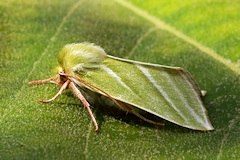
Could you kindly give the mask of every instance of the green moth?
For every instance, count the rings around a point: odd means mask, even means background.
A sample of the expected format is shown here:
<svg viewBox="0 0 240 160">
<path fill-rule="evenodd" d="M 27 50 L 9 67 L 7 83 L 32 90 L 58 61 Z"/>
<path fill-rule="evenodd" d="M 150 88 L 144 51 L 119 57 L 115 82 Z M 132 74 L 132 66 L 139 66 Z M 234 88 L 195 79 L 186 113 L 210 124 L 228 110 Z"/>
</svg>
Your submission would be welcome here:
<svg viewBox="0 0 240 160">
<path fill-rule="evenodd" d="M 96 132 L 98 129 L 98 125 L 89 105 L 94 105 L 94 103 L 99 102 L 109 106 L 117 106 L 126 111 L 132 113 L 138 117 L 150 123 L 158 125 L 163 125 L 162 123 L 156 122 L 146 118 L 140 113 L 147 112 L 184 127 L 196 130 L 200 130 L 204 131 L 213 129 L 208 117 L 207 112 L 200 98 L 203 94 L 189 73 L 185 69 L 177 67 L 172 67 L 129 60 L 111 56 L 106 54 L 102 48 L 91 43 L 84 43 L 68 44 L 62 49 L 58 55 L 58 59 L 59 65 L 56 69 L 56 75 L 50 78 L 43 80 L 38 80 L 29 82 L 30 85 L 51 82 L 61 86 L 61 88 L 57 94 L 52 98 L 48 100 L 39 100 L 42 102 L 49 102 L 55 99 L 67 88 L 71 89 L 73 92 L 80 100 L 89 113 L 94 124 Z"/>
</svg>

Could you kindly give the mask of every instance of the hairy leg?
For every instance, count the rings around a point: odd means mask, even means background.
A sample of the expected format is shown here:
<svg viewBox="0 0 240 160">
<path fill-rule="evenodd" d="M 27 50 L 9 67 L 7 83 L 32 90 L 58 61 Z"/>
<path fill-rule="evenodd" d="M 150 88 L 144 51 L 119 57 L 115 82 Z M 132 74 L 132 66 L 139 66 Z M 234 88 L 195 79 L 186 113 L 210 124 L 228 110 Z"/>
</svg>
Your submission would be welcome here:
<svg viewBox="0 0 240 160">
<path fill-rule="evenodd" d="M 37 80 L 29 82 L 28 85 L 42 84 L 48 82 L 50 82 L 54 79 L 52 77 L 47 79 L 41 80 Z"/>
<path fill-rule="evenodd" d="M 78 89 L 74 83 L 72 82 L 70 82 L 69 86 L 73 91 L 76 96 L 80 99 L 84 106 L 87 110 L 88 111 L 93 122 L 95 127 L 95 131 L 98 132 L 98 125 L 94 116 L 90 108 L 90 105 L 82 94 Z"/>
<path fill-rule="evenodd" d="M 156 122 L 148 119 L 143 116 L 134 110 L 131 110 L 131 114 L 132 113 L 141 119 L 149 123 L 160 126 L 164 126 L 164 123 Z"/>
<path fill-rule="evenodd" d="M 48 100 L 39 100 L 39 102 L 43 102 L 46 103 L 50 102 L 54 100 L 60 95 L 62 94 L 62 93 L 67 87 L 70 82 L 70 80 L 67 80 L 62 86 L 57 94 L 52 98 Z"/>
</svg>

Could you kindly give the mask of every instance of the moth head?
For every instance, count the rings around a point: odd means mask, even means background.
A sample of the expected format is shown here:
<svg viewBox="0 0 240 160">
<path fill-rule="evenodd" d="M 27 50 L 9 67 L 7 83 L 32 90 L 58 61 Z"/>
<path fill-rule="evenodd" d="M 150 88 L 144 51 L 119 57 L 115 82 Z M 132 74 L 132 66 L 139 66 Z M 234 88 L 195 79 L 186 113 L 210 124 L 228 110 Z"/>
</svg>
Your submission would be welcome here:
<svg viewBox="0 0 240 160">
<path fill-rule="evenodd" d="M 62 81 L 58 78 L 60 77 L 59 74 L 60 73 L 64 73 L 63 68 L 59 66 L 57 67 L 52 70 L 52 76 L 55 80 L 60 81 Z"/>
<path fill-rule="evenodd" d="M 105 59 L 107 55 L 103 49 L 102 48 L 91 43 L 83 42 L 85 43 L 80 43 L 68 44 L 62 49 L 58 55 L 58 61 L 60 66 L 63 70 L 64 72 L 74 74 L 74 73 L 83 74 L 92 69 L 96 69 L 100 67 L 100 63 Z"/>
</svg>

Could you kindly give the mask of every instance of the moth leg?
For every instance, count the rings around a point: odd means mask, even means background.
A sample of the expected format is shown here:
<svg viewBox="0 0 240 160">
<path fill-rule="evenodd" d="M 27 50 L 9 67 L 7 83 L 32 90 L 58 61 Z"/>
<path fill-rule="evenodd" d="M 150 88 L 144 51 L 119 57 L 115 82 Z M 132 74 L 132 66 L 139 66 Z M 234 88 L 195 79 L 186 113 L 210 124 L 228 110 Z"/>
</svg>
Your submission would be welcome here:
<svg viewBox="0 0 240 160">
<path fill-rule="evenodd" d="M 52 82 L 53 78 L 52 77 L 47 79 L 41 80 L 35 80 L 28 83 L 28 85 L 42 84 L 48 82 Z"/>
<path fill-rule="evenodd" d="M 48 100 L 39 100 L 39 102 L 43 102 L 46 103 L 50 102 L 54 100 L 60 95 L 62 94 L 62 93 L 67 87 L 70 81 L 71 80 L 67 80 L 62 86 L 57 94 L 52 98 Z"/>
<path fill-rule="evenodd" d="M 148 119 L 143 116 L 134 110 L 131 110 L 131 114 L 132 113 L 141 119 L 149 123 L 160 126 L 164 126 L 164 123 L 156 122 Z"/>
<path fill-rule="evenodd" d="M 94 116 L 90 108 L 90 105 L 82 94 L 78 89 L 73 82 L 70 82 L 70 86 L 69 84 L 70 87 L 78 98 L 80 99 L 84 106 L 87 110 L 88 111 L 93 122 L 95 127 L 95 131 L 98 132 L 98 125 Z"/>
</svg>

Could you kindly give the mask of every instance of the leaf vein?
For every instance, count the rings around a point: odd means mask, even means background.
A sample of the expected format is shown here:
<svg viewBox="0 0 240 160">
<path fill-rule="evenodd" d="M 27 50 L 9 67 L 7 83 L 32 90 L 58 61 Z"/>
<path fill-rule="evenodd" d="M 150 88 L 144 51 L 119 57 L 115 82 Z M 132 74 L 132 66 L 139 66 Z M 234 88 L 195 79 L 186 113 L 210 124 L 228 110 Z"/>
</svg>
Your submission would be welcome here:
<svg viewBox="0 0 240 160">
<path fill-rule="evenodd" d="M 227 129 L 224 133 L 221 143 L 217 157 L 217 160 L 220 160 L 222 156 L 222 152 L 224 145 L 227 140 L 229 136 L 230 130 L 235 126 L 235 122 L 236 124 L 240 118 L 239 113 L 235 118 L 230 121 Z"/>
<path fill-rule="evenodd" d="M 37 61 L 35 61 L 32 68 L 28 74 L 28 76 L 23 80 L 21 89 L 20 89 L 16 95 L 17 98 L 20 93 L 21 93 L 25 86 L 26 85 L 23 85 L 27 83 L 29 78 L 33 73 L 33 72 L 42 60 L 42 59 L 46 54 L 51 44 L 53 43 L 60 32 L 63 26 L 66 22 L 67 20 L 76 9 L 81 3 L 79 3 L 83 1 L 78 1 L 78 3 L 77 4 L 73 4 L 69 11 L 67 13 L 63 18 L 61 22 L 56 30 L 55 34 L 50 38 L 50 42 L 49 43 L 41 54 Z"/>
<path fill-rule="evenodd" d="M 79 0 L 76 5 L 75 2 L 67 13 L 63 18 L 56 31 L 54 35 L 50 38 L 50 42 L 49 43 L 42 53 L 41 52 L 40 56 L 37 61 L 35 61 L 32 68 L 25 79 L 23 80 L 21 88 L 18 90 L 14 96 L 15 100 L 16 99 L 22 94 L 22 92 L 26 86 L 25 84 L 29 81 L 29 77 L 33 74 L 33 72 L 42 60 L 42 59 L 46 54 L 50 46 L 55 40 L 56 36 L 57 37 L 61 30 L 63 26 L 66 22 L 67 20 L 72 14 L 76 9 L 82 2 L 83 1 Z M 8 112 L 4 112 L 3 116 L 1 116 L 0 122 L 1 124 L 3 120 L 8 113 L 10 113 L 9 111 L 12 110 L 12 106 L 10 104 L 8 111 Z"/>
<path fill-rule="evenodd" d="M 154 25 L 160 29 L 164 30 L 172 34 L 186 42 L 197 48 L 201 51 L 214 59 L 219 62 L 223 64 L 237 74 L 240 74 L 240 70 L 236 64 L 231 62 L 228 60 L 219 55 L 212 49 L 201 44 L 195 40 L 189 37 L 183 33 L 177 30 L 173 27 L 169 25 L 163 21 L 156 17 L 139 8 L 124 0 L 116 0 L 118 3 L 126 8 L 127 8 L 139 16 L 149 21 L 154 24 Z"/>
<path fill-rule="evenodd" d="M 132 55 L 133 55 L 135 51 L 141 42 L 151 33 L 160 28 L 156 27 L 151 27 L 150 29 L 146 31 L 143 35 L 139 37 L 136 43 L 133 47 L 132 50 L 124 57 L 127 59 Z"/>
<path fill-rule="evenodd" d="M 91 120 L 90 119 L 90 123 L 89 123 L 87 132 L 86 137 L 86 143 L 84 151 L 85 157 L 85 159 L 88 159 L 88 153 L 89 139 L 92 132 L 93 125 L 91 124 L 93 124 Z M 94 110 L 93 114 L 96 114 L 97 110 L 96 108 L 95 111 Z"/>
</svg>

